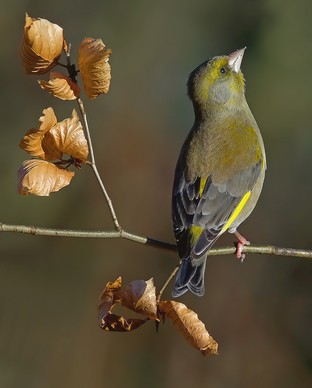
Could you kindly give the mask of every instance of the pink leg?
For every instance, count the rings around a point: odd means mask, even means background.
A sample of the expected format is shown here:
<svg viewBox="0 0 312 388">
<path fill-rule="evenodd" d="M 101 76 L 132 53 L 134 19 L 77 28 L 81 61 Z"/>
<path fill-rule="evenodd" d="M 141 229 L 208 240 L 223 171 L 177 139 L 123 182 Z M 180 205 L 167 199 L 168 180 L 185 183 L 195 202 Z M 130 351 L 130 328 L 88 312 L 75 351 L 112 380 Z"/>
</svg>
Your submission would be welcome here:
<svg viewBox="0 0 312 388">
<path fill-rule="evenodd" d="M 245 254 L 242 253 L 243 247 L 246 245 L 250 245 L 250 242 L 247 240 L 240 234 L 239 234 L 237 230 L 235 233 L 234 231 L 234 233 L 238 239 L 236 250 L 236 257 L 241 260 L 242 263 L 245 257 Z"/>
</svg>

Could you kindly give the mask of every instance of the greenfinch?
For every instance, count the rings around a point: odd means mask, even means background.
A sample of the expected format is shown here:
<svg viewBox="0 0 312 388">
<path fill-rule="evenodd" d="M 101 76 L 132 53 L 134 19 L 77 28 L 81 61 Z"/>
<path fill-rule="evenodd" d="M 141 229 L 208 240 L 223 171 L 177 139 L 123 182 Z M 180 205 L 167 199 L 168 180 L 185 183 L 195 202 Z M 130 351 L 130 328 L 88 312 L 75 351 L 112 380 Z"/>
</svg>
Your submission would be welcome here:
<svg viewBox="0 0 312 388">
<path fill-rule="evenodd" d="M 249 242 L 237 232 L 237 227 L 250 215 L 258 200 L 264 182 L 266 163 L 264 144 L 258 127 L 245 98 L 245 80 L 240 68 L 245 48 L 224 56 L 217 56 L 201 64 L 190 74 L 187 86 L 189 96 L 193 103 L 195 119 L 193 126 L 182 147 L 175 171 L 172 200 L 172 214 L 174 231 L 181 263 L 176 277 L 172 296 L 177 297 L 189 290 L 200 297 L 204 294 L 204 276 L 207 254 L 209 250 L 220 236 L 227 231 L 237 235 L 237 257 L 242 257 L 242 247 Z"/>
</svg>

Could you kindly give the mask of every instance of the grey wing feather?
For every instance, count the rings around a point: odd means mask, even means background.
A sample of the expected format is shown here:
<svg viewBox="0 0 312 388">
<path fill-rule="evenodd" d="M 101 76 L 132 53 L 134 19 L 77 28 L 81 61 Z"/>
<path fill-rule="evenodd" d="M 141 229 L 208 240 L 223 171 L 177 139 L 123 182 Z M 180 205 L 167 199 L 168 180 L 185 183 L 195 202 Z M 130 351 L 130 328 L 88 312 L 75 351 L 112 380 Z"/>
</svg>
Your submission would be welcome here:
<svg viewBox="0 0 312 388">
<path fill-rule="evenodd" d="M 191 255 L 191 259 L 198 259 L 207 251 L 218 236 L 219 233 L 246 192 L 251 191 L 255 185 L 261 173 L 262 167 L 262 161 L 251 167 L 237 173 L 230 179 L 221 183 L 214 182 L 212 176 L 208 177 L 203 191 L 201 197 L 199 192 L 200 186 L 200 177 L 191 182 L 187 180 L 183 170 L 177 171 L 175 179 L 173 195 L 173 219 L 175 235 L 177 240 L 179 254 L 182 258 Z M 205 230 L 192 248 L 190 246 L 188 228 L 193 225 L 201 227 Z"/>
</svg>

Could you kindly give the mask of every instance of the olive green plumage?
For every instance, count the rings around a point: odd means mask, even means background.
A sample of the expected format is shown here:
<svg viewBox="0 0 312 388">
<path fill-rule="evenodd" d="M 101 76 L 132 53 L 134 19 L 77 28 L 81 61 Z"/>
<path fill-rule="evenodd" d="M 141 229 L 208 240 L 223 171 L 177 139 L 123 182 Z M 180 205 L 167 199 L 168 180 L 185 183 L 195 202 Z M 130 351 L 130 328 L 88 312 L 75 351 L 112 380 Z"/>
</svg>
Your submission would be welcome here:
<svg viewBox="0 0 312 388">
<path fill-rule="evenodd" d="M 245 48 L 226 56 L 220 56 L 203 63 L 190 74 L 188 85 L 188 93 L 193 103 L 195 116 L 194 124 L 183 146 L 177 163 L 173 188 L 172 207 L 173 226 L 182 263 L 176 276 L 173 294 L 176 298 L 188 290 L 200 296 L 204 294 L 204 275 L 207 253 L 218 237 L 226 231 L 238 234 L 243 245 L 246 241 L 236 231 L 238 226 L 250 215 L 258 200 L 264 180 L 266 165 L 264 145 L 258 126 L 248 106 L 244 93 L 245 83 L 240 67 Z"/>
</svg>

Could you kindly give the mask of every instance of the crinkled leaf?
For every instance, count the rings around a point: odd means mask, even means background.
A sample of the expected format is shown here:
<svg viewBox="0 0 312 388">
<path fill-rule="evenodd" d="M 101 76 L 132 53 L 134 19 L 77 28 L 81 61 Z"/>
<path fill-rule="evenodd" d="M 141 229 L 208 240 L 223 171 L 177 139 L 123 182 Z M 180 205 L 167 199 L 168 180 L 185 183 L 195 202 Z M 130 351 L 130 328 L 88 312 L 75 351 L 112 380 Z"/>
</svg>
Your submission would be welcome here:
<svg viewBox="0 0 312 388">
<path fill-rule="evenodd" d="M 35 159 L 24 161 L 21 168 L 18 171 L 18 192 L 23 195 L 32 194 L 39 196 L 49 196 L 50 192 L 55 192 L 68 185 L 75 173 L 58 167 L 53 164 L 46 161 Z"/>
<path fill-rule="evenodd" d="M 84 135 L 83 129 L 76 110 L 73 110 L 71 119 L 70 117 L 56 124 L 45 136 L 45 140 L 50 142 L 50 144 L 54 144 L 56 148 L 62 153 L 70 155 L 75 158 L 85 163 L 88 157 L 88 145 L 86 139 Z"/>
<path fill-rule="evenodd" d="M 46 133 L 57 123 L 57 119 L 52 108 L 50 107 L 43 110 L 43 115 L 39 119 L 40 125 L 39 129 L 30 129 L 23 138 L 20 143 L 20 147 L 34 157 L 38 157 L 42 158 L 46 160 L 54 160 L 58 159 L 62 157 L 62 152 L 56 148 L 54 144 L 45 139 Z"/>
<path fill-rule="evenodd" d="M 115 314 L 109 313 L 102 320 L 100 326 L 100 327 L 106 331 L 123 332 L 133 331 L 142 325 L 148 320 L 146 319 L 126 319 L 123 317 Z"/>
<path fill-rule="evenodd" d="M 152 319 L 157 319 L 157 312 L 156 293 L 153 278 L 146 281 L 142 280 L 136 280 L 128 284 L 122 289 L 120 294 L 121 300 L 121 304 L 126 307 L 136 312 L 144 315 Z"/>
<path fill-rule="evenodd" d="M 63 49 L 63 29 L 59 26 L 50 22 L 45 19 L 36 19 L 32 18 L 26 14 L 26 17 L 23 36 L 20 51 L 22 62 L 27 73 L 32 74 L 43 74 L 47 72 L 56 65 Z"/>
<path fill-rule="evenodd" d="M 124 303 L 123 298 L 127 298 L 132 299 L 129 295 L 131 286 L 126 286 L 127 291 L 124 293 L 121 287 L 122 281 L 120 276 L 116 281 L 107 283 L 100 297 L 98 309 L 98 316 L 99 324 L 101 328 L 107 331 L 130 331 L 134 330 L 146 322 L 150 318 L 140 319 L 127 319 L 122 316 L 111 313 L 115 304 L 122 304 L 126 307 L 126 303 Z M 133 287 L 137 290 L 139 289 L 138 285 Z"/>
<path fill-rule="evenodd" d="M 99 321 L 110 312 L 115 303 L 120 303 L 120 290 L 122 282 L 121 276 L 113 282 L 108 282 L 105 287 L 100 297 L 98 308 L 98 317 Z"/>
<path fill-rule="evenodd" d="M 38 81 L 42 89 L 46 90 L 56 97 L 63 100 L 73 100 L 78 97 L 80 93 L 80 89 L 77 84 L 76 84 L 68 77 L 60 73 L 56 72 L 50 72 L 50 81 L 40 80 Z"/>
<path fill-rule="evenodd" d="M 205 355 L 210 354 L 218 354 L 218 345 L 216 341 L 211 337 L 205 327 L 204 323 L 199 319 L 197 314 L 193 311 L 188 308 L 183 304 L 179 302 L 168 300 L 170 301 L 159 301 L 159 310 L 163 313 L 172 321 L 175 328 L 181 332 L 188 341 L 193 346 L 199 350 Z"/>
<path fill-rule="evenodd" d="M 84 88 L 88 97 L 91 99 L 96 97 L 100 94 L 108 92 L 110 84 L 111 76 L 110 66 L 108 62 L 109 60 L 109 55 L 113 52 L 109 49 L 106 49 L 104 44 L 101 39 L 85 38 L 80 45 L 78 59 L 80 72 L 82 79 Z"/>
<path fill-rule="evenodd" d="M 26 151 L 32 156 L 41 158 L 49 161 L 61 159 L 63 154 L 64 153 L 70 155 L 82 162 L 85 163 L 88 157 L 88 147 L 86 139 L 84 135 L 83 129 L 78 117 L 77 112 L 74 110 L 71 118 L 68 118 L 58 123 L 56 117 L 52 108 L 48 108 L 43 111 L 44 115 L 38 120 L 41 124 L 39 129 L 30 129 L 23 138 L 20 143 L 20 147 Z"/>
</svg>

